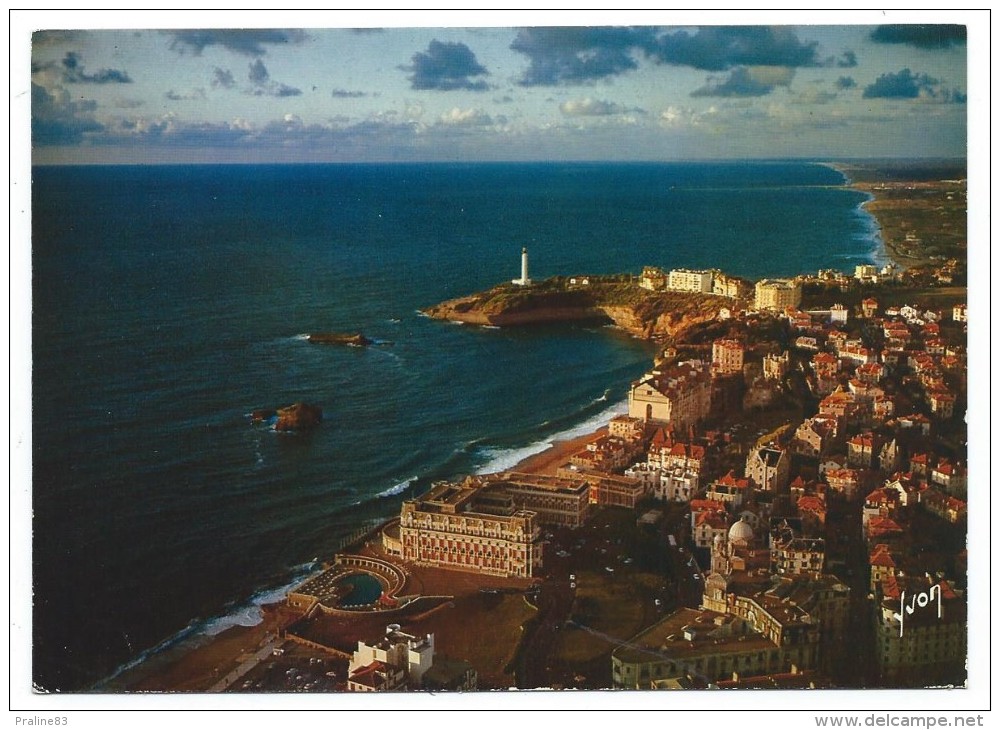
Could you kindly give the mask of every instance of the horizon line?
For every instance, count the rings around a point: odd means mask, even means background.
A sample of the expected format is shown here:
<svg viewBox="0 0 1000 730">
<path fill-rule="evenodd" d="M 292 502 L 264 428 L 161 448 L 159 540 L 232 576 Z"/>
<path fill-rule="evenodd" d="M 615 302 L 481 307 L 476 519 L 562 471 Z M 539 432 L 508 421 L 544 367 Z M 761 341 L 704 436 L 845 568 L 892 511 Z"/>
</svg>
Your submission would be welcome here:
<svg viewBox="0 0 1000 730">
<path fill-rule="evenodd" d="M 968 156 L 957 157 L 936 155 L 923 157 L 905 156 L 839 157 L 827 156 L 805 157 L 703 157 L 637 160 L 592 159 L 474 160 L 362 160 L 348 161 L 342 160 L 312 161 L 308 160 L 266 161 L 235 160 L 210 162 L 206 161 L 86 161 L 64 162 L 31 161 L 30 168 L 83 167 L 215 167 L 256 166 L 354 166 L 455 165 L 538 165 L 542 164 L 577 165 L 659 165 L 683 163 L 689 164 L 742 163 L 750 162 L 765 163 L 794 162 L 820 164 L 844 163 L 905 162 L 940 162 L 968 164 Z"/>
</svg>

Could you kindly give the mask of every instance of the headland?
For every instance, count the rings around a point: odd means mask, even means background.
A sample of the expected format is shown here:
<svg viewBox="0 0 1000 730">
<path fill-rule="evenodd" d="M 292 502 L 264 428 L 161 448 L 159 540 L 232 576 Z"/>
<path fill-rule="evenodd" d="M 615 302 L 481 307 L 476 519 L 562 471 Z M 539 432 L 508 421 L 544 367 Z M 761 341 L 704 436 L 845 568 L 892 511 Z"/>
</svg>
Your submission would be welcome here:
<svg viewBox="0 0 1000 730">
<path fill-rule="evenodd" d="M 694 325 L 716 319 L 722 300 L 708 292 L 681 290 L 656 290 L 642 286 L 641 277 L 632 275 L 558 277 L 557 276 L 522 287 L 514 283 L 502 284 L 487 291 L 446 301 L 423 310 L 425 314 L 433 318 L 489 326 L 521 326 L 557 322 L 579 322 L 596 321 L 611 323 L 634 336 L 644 339 L 661 339 L 675 336 Z M 743 297 L 750 290 L 749 283 L 741 280 Z"/>
</svg>

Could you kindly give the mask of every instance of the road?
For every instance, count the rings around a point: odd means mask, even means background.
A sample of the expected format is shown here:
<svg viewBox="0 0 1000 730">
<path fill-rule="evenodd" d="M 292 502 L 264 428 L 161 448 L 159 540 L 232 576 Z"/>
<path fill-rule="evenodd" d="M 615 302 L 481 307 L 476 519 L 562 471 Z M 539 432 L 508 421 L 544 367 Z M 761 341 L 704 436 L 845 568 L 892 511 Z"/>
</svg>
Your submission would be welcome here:
<svg viewBox="0 0 1000 730">
<path fill-rule="evenodd" d="M 238 666 L 207 690 L 211 693 L 218 693 L 226 691 L 267 657 L 271 655 L 276 647 L 282 642 L 276 639 L 273 639 L 261 648 L 250 657 L 239 664 Z"/>
</svg>

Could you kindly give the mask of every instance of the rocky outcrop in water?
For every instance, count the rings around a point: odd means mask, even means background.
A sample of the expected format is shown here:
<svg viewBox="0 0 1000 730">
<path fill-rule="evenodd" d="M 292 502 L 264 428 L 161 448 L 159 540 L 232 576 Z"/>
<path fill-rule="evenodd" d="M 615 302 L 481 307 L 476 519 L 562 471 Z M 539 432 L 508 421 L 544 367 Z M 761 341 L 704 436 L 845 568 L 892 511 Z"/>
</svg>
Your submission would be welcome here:
<svg viewBox="0 0 1000 730">
<path fill-rule="evenodd" d="M 273 430 L 283 432 L 292 432 L 310 430 L 318 426 L 323 421 L 323 413 L 321 407 L 300 402 L 283 408 L 275 409 L 255 409 L 250 415 L 252 423 L 271 423 Z"/>
<path fill-rule="evenodd" d="M 357 347 L 366 347 L 374 344 L 374 341 L 366 337 L 361 332 L 356 333 L 317 333 L 307 335 L 307 339 L 310 343 L 317 344 L 326 344 L 341 345 Z"/>
<path fill-rule="evenodd" d="M 321 407 L 300 402 L 277 410 L 277 420 L 274 425 L 275 431 L 298 431 L 307 430 L 317 427 L 323 419 L 323 413 Z"/>
</svg>

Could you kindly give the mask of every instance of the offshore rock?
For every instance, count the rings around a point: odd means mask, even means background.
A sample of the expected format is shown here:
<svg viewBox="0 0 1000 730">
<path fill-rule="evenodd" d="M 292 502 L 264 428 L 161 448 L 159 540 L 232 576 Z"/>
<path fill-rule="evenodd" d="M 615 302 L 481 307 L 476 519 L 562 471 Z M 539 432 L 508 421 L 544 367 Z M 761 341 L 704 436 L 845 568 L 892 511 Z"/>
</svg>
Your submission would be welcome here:
<svg viewBox="0 0 1000 730">
<path fill-rule="evenodd" d="M 323 421 L 323 413 L 321 407 L 299 402 L 287 407 L 278 409 L 276 413 L 276 420 L 273 427 L 275 431 L 285 432 L 309 430 L 318 426 Z"/>
<path fill-rule="evenodd" d="M 251 423 L 261 423 L 269 421 L 277 417 L 277 411 L 274 409 L 255 409 L 250 413 Z"/>
<path fill-rule="evenodd" d="M 310 343 L 317 344 L 328 344 L 343 345 L 357 347 L 366 347 L 374 344 L 374 341 L 368 338 L 358 331 L 357 333 L 317 333 L 307 335 L 307 339 Z"/>
</svg>

